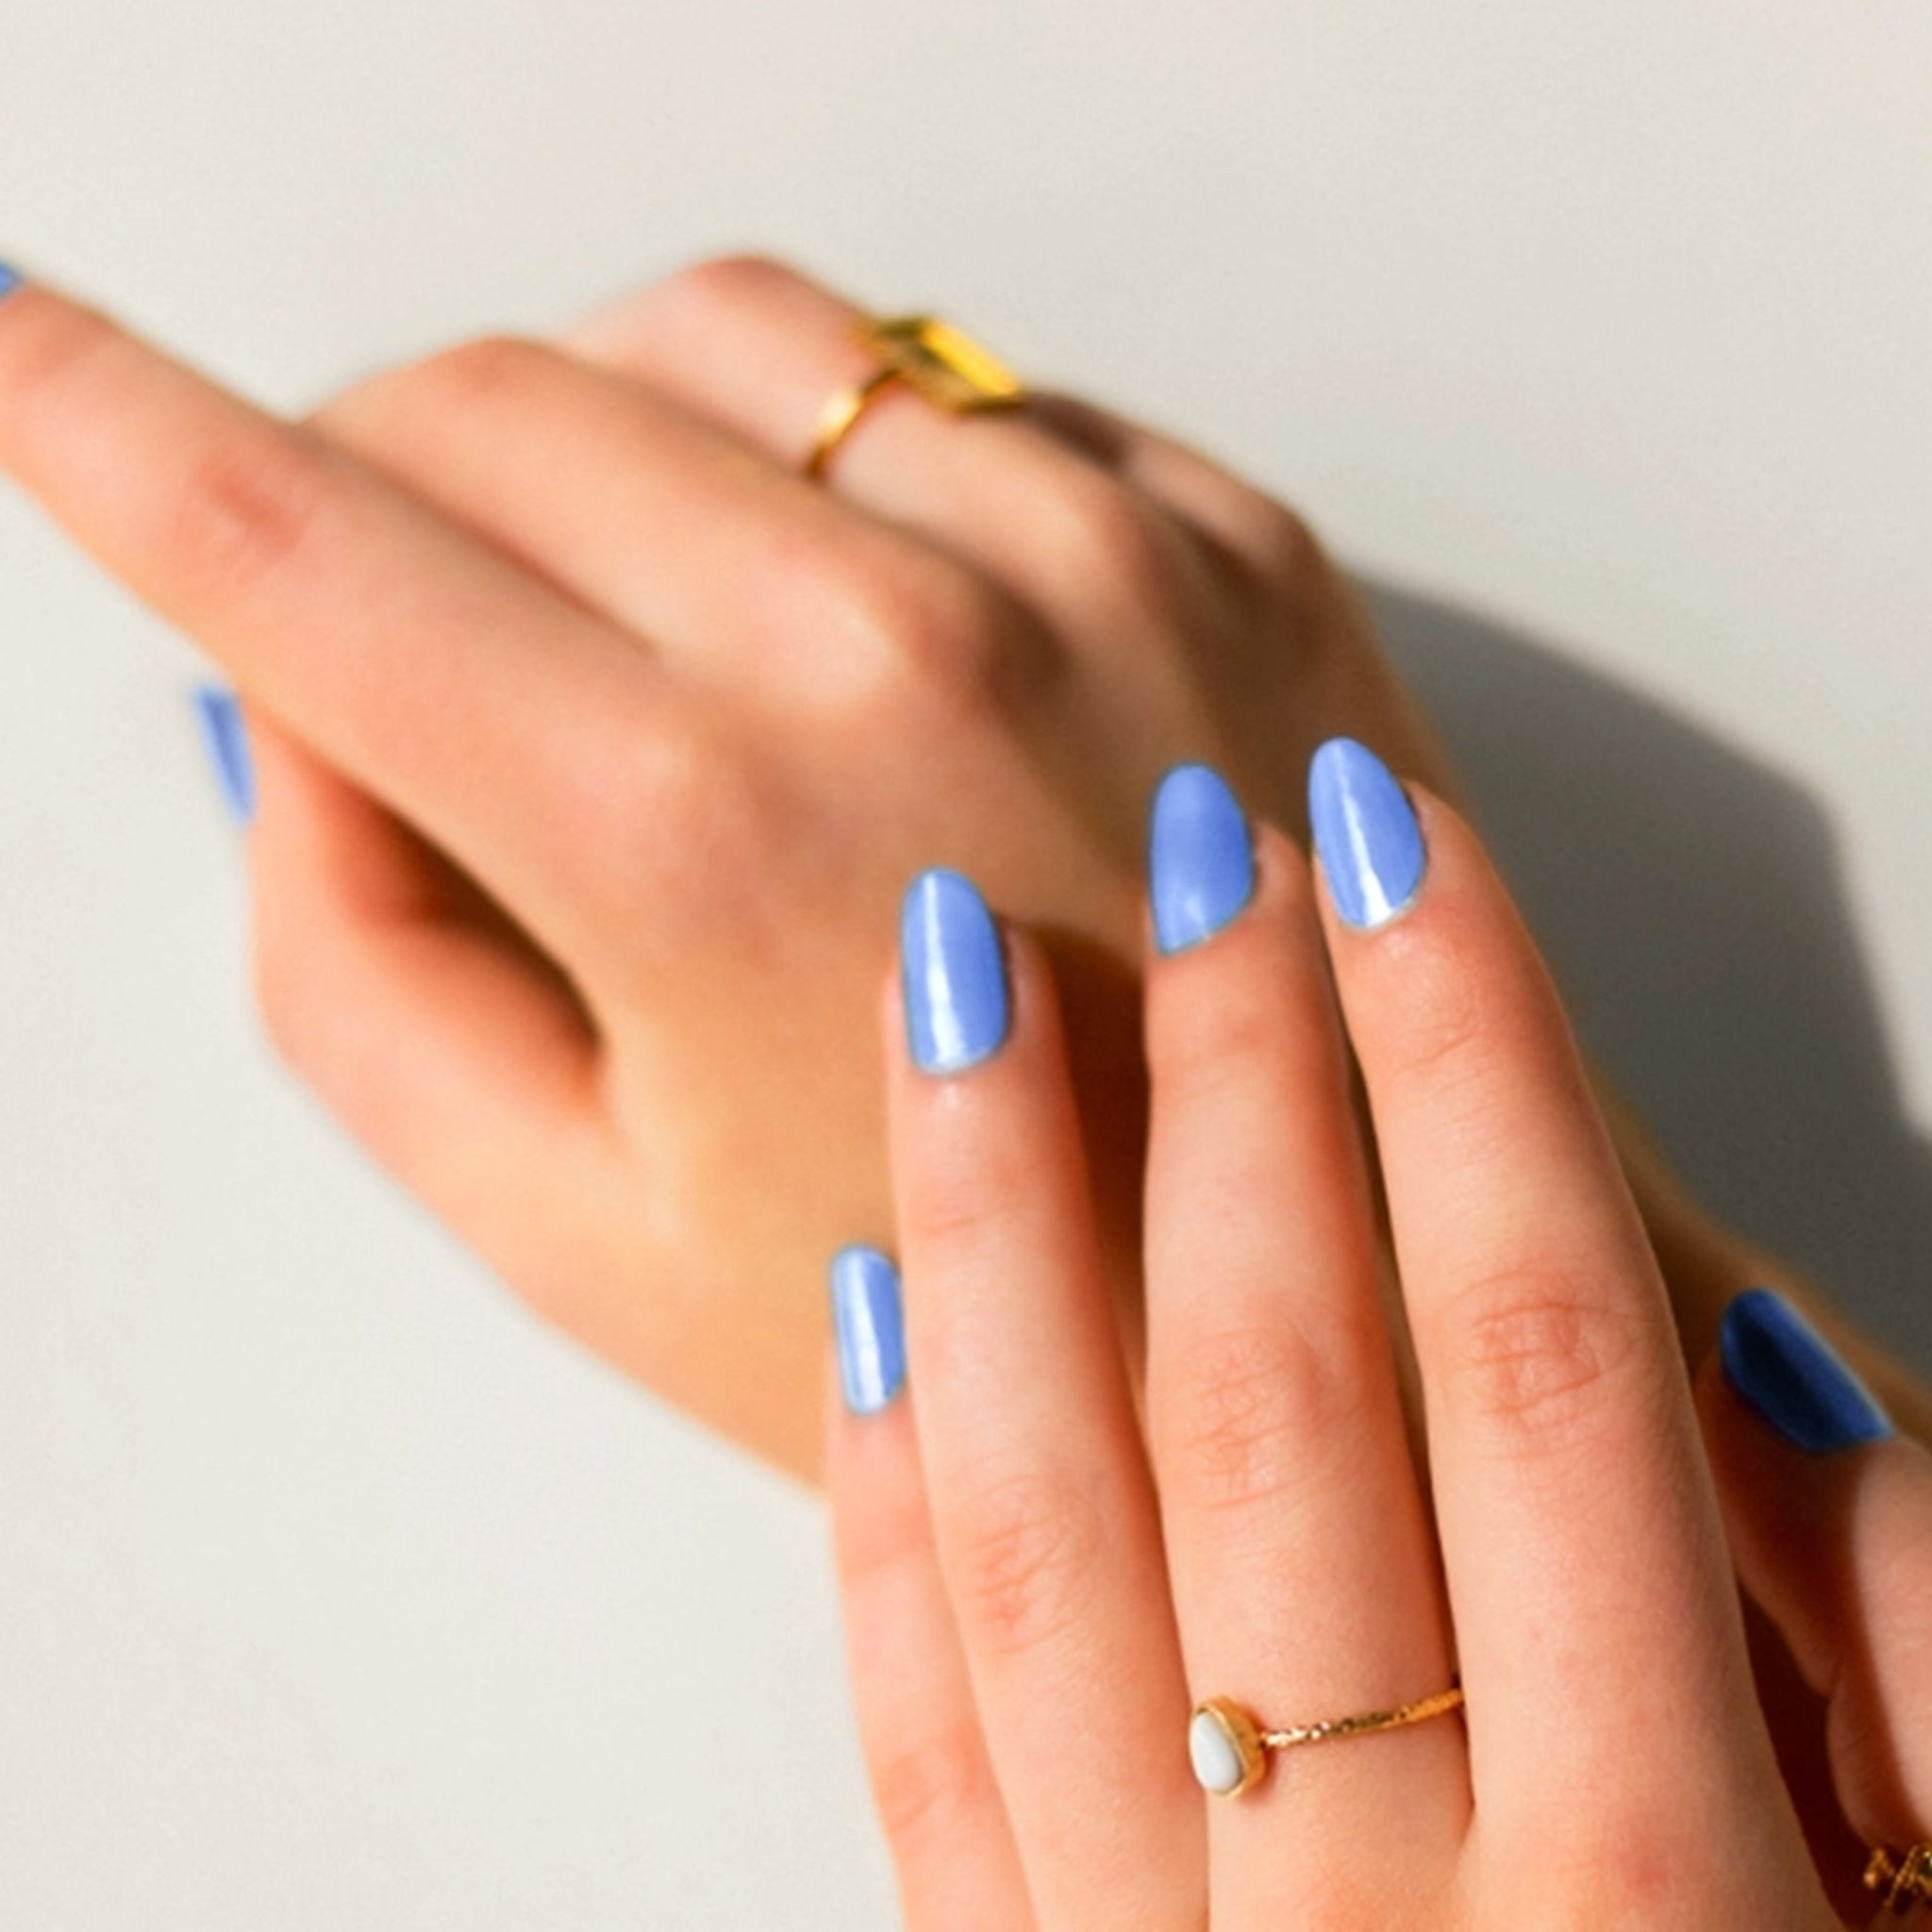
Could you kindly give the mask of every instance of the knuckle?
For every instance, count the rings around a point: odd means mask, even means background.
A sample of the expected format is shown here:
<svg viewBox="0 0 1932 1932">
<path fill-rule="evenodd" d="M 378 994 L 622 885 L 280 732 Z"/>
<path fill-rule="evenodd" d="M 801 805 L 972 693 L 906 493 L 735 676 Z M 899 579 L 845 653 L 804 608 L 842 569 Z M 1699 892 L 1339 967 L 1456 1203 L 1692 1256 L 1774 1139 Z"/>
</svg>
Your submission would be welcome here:
<svg viewBox="0 0 1932 1932">
<path fill-rule="evenodd" d="M 1591 1275 L 1560 1265 L 1524 1264 L 1460 1289 L 1435 1324 L 1444 1369 L 1462 1408 L 1510 1443 L 1542 1448 L 1587 1434 L 1613 1394 L 1641 1345 L 1641 1321 L 1613 1279 Z"/>
<path fill-rule="evenodd" d="M 1306 1481 L 1308 1447 L 1347 1427 L 1359 1409 L 1366 1371 L 1357 1341 L 1340 1335 L 1323 1344 L 1286 1322 L 1236 1329 L 1197 1341 L 1175 1363 L 1163 1391 L 1158 1429 L 1162 1493 L 1182 1507 L 1216 1513 L 1264 1504 Z"/>
<path fill-rule="evenodd" d="M 800 280 L 795 271 L 773 256 L 753 251 L 736 251 L 704 258 L 675 271 L 661 286 L 661 294 L 668 300 L 703 310 L 757 307 L 777 293 L 795 290 Z"/>
<path fill-rule="evenodd" d="M 311 411 L 306 421 L 339 442 L 368 454 L 379 454 L 391 441 L 415 426 L 470 415 L 525 391 L 555 359 L 555 353 L 535 341 L 511 335 L 489 335 L 459 342 L 413 363 L 382 372 L 354 385 Z"/>
<path fill-rule="evenodd" d="M 1243 534 L 1243 546 L 1260 581 L 1298 604 L 1306 595 L 1311 583 L 1326 576 L 1328 561 L 1313 530 L 1304 518 L 1279 500 L 1257 493 L 1253 499 Z"/>
<path fill-rule="evenodd" d="M 1036 1651 L 1075 1625 L 1089 1599 L 1104 1539 L 1096 1499 L 1074 1479 L 1044 1472 L 1032 1472 L 989 1484 L 958 1500 L 950 1514 L 947 1569 L 956 1608 L 975 1641 L 995 1655 L 1011 1656 Z"/>
<path fill-rule="evenodd" d="M 895 1735 L 874 1750 L 870 1770 L 874 1804 L 885 1835 L 890 1843 L 904 1847 L 967 1828 L 974 1816 L 987 1808 L 993 1798 L 990 1766 L 976 1729 L 968 1722 L 943 1728 L 922 1730 L 906 1739 Z"/>
<path fill-rule="evenodd" d="M 771 799 L 778 775 L 760 772 L 721 733 L 686 715 L 643 719 L 622 704 L 556 745 L 557 760 L 541 772 L 559 888 L 585 913 L 586 930 L 607 937 L 617 965 L 628 975 L 697 950 L 756 970 L 779 956 L 787 909 L 757 861 L 781 846 L 783 811 Z"/>
<path fill-rule="evenodd" d="M 861 553 L 840 549 L 816 559 L 817 601 L 828 607 L 849 661 L 873 666 L 873 683 L 897 693 L 908 683 L 923 688 L 939 685 L 952 691 L 998 690 L 1007 683 L 1021 638 L 1012 611 L 994 587 L 973 573 L 936 556 Z"/>
<path fill-rule="evenodd" d="M 1062 480 L 1046 536 L 1061 581 L 1105 593 L 1112 607 L 1132 614 L 1138 624 L 1180 618 L 1187 590 L 1176 535 L 1158 508 L 1100 471 L 1076 482 Z"/>
<path fill-rule="evenodd" d="M 432 406 L 473 409 L 522 390 L 553 361 L 553 353 L 532 340 L 501 333 L 474 338 L 448 348 L 404 372 L 397 379 L 397 393 Z"/>
<path fill-rule="evenodd" d="M 253 426 L 226 440 L 190 469 L 174 506 L 168 553 L 197 601 L 225 602 L 251 594 L 291 569 L 310 547 L 328 491 L 324 458 L 297 435 Z"/>
</svg>

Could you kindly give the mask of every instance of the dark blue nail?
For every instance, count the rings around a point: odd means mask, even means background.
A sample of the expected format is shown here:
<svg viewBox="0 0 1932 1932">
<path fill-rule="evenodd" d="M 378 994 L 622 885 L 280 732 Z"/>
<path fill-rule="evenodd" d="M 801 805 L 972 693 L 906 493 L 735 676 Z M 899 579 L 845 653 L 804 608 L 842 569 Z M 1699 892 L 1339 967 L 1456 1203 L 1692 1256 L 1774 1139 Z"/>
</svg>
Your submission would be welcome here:
<svg viewBox="0 0 1932 1932">
<path fill-rule="evenodd" d="M 24 284 L 25 278 L 21 273 L 3 260 L 0 260 L 0 300 Z"/>
<path fill-rule="evenodd" d="M 1417 817 L 1401 785 L 1378 757 L 1355 740 L 1336 737 L 1321 746 L 1310 762 L 1308 802 L 1314 841 L 1336 909 L 1350 925 L 1359 928 L 1378 927 L 1407 908 L 1421 888 L 1427 861 Z"/>
<path fill-rule="evenodd" d="M 982 897 L 970 880 L 953 870 L 934 869 L 921 874 L 908 891 L 901 914 L 901 968 L 910 1050 L 917 1066 L 931 1074 L 953 1074 L 968 1068 L 994 1053 L 1007 1038 L 1008 1012 L 1005 963 L 998 929 Z"/>
<path fill-rule="evenodd" d="M 889 1405 L 906 1380 L 906 1361 L 899 1271 L 882 1252 L 861 1244 L 840 1249 L 830 1263 L 830 1285 L 839 1367 L 844 1402 L 853 1414 L 871 1416 Z"/>
<path fill-rule="evenodd" d="M 193 701 L 205 748 L 215 774 L 226 812 L 239 824 L 251 823 L 256 810 L 256 781 L 245 721 L 234 692 L 217 683 L 204 682 L 194 689 Z"/>
<path fill-rule="evenodd" d="M 1864 1385 L 1790 1303 L 1767 1288 L 1752 1288 L 1734 1297 L 1724 1314 L 1720 1341 L 1721 1358 L 1726 1379 L 1741 1398 L 1790 1442 L 1812 1454 L 1826 1455 L 1884 1439 L 1893 1433 L 1889 1418 Z"/>
<path fill-rule="evenodd" d="M 1244 814 L 1226 782 L 1212 768 L 1193 762 L 1171 769 L 1158 789 L 1152 808 L 1149 842 L 1149 883 L 1157 942 L 1162 954 L 1172 954 L 1202 942 L 1230 924 L 1251 900 L 1255 884 L 1253 849 Z"/>
</svg>

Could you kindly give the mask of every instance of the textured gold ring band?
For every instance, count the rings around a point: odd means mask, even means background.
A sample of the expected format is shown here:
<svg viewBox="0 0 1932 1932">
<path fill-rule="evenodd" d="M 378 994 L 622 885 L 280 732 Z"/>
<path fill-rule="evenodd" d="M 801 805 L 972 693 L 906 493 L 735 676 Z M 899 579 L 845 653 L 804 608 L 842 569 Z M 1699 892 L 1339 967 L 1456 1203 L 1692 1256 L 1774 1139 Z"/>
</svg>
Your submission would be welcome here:
<svg viewBox="0 0 1932 1932">
<path fill-rule="evenodd" d="M 1404 1728 L 1453 1712 L 1464 1706 L 1464 1693 L 1457 1684 L 1445 1690 L 1390 1708 L 1283 1728 L 1266 1729 L 1245 1707 L 1229 1698 L 1215 1697 L 1197 1705 L 1191 1717 L 1189 1732 L 1190 1757 L 1197 1779 L 1211 1795 L 1241 1796 L 1264 1777 L 1272 1752 Z"/>
<path fill-rule="evenodd" d="M 804 466 L 805 476 L 815 481 L 824 477 L 835 453 L 874 400 L 895 382 L 901 382 L 952 414 L 1014 408 L 1026 399 L 1023 383 L 997 357 L 962 331 L 934 317 L 914 316 L 866 319 L 856 327 L 858 340 L 878 358 L 877 366 L 862 380 L 838 390 L 824 406 Z"/>
<path fill-rule="evenodd" d="M 1932 1841 L 1918 1843 L 1901 1854 L 1884 1846 L 1874 1848 L 1864 1877 L 1865 1888 L 1880 1896 L 1884 1907 L 1891 1913 L 1900 1917 L 1921 1908 L 1932 1910 Z"/>
</svg>

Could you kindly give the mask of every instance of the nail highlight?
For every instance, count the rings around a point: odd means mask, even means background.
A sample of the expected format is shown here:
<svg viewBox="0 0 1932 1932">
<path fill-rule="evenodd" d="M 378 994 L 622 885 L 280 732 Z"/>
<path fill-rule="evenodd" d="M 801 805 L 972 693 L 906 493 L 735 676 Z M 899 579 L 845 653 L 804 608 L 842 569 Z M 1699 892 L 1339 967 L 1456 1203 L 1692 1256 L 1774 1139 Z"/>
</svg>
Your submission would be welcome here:
<svg viewBox="0 0 1932 1932">
<path fill-rule="evenodd" d="M 244 718 L 235 692 L 218 683 L 205 682 L 196 686 L 192 698 L 204 745 L 229 817 L 240 825 L 249 824 L 255 815 L 257 796 L 254 764 Z"/>
<path fill-rule="evenodd" d="M 1769 1289 L 1752 1288 L 1736 1296 L 1724 1310 L 1720 1336 L 1721 1361 L 1726 1380 L 1745 1403 L 1791 1444 L 1813 1455 L 1827 1455 L 1878 1441 L 1893 1433 L 1890 1420 L 1872 1393 L 1791 1303 Z"/>
<path fill-rule="evenodd" d="M 1227 926 L 1249 903 L 1255 889 L 1254 854 L 1246 819 L 1230 788 L 1218 773 L 1205 764 L 1188 763 L 1173 768 L 1160 782 L 1152 806 L 1149 840 L 1149 887 L 1157 943 L 1162 954 L 1173 954 L 1200 943 Z"/>
<path fill-rule="evenodd" d="M 1008 1004 L 1004 954 L 997 927 L 978 890 L 962 874 L 935 868 L 918 876 L 907 892 L 901 911 L 901 972 L 909 1048 L 916 1065 L 929 1074 L 958 1074 L 989 1057 L 1004 1043 L 1008 1026 Z"/>
<path fill-rule="evenodd" d="M 874 1415 L 889 1405 L 905 1382 L 906 1365 L 900 1278 L 892 1260 L 877 1249 L 855 1243 L 839 1251 L 830 1262 L 829 1278 L 838 1362 L 844 1403 L 857 1415 Z"/>
<path fill-rule="evenodd" d="M 1321 745 L 1310 763 L 1307 801 L 1315 845 L 1336 910 L 1347 924 L 1362 930 L 1383 925 L 1407 908 L 1421 888 L 1426 867 L 1426 855 L 1416 815 L 1400 783 L 1378 756 L 1355 740 L 1337 737 Z"/>
</svg>

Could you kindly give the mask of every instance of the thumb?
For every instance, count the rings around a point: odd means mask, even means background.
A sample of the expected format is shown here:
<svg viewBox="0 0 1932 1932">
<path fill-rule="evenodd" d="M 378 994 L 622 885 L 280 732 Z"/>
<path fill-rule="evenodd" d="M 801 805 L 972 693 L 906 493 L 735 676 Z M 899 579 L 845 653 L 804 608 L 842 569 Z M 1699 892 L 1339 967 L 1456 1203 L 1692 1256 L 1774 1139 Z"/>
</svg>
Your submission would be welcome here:
<svg viewBox="0 0 1932 1932">
<path fill-rule="evenodd" d="M 1724 1312 L 1718 1348 L 1699 1377 L 1699 1406 L 1738 1570 L 1748 1593 L 1776 1625 L 1805 1678 L 1827 1704 L 1826 1740 L 1838 1798 L 1852 1827 L 1872 1843 L 1906 1848 L 1932 1838 L 1932 1455 L 1895 1431 L 1877 1402 L 1791 1303 L 1766 1289 L 1751 1289 L 1735 1298 Z"/>
</svg>

